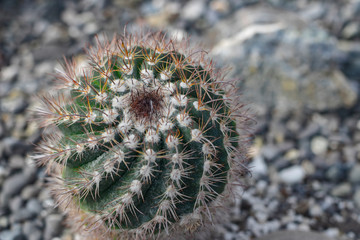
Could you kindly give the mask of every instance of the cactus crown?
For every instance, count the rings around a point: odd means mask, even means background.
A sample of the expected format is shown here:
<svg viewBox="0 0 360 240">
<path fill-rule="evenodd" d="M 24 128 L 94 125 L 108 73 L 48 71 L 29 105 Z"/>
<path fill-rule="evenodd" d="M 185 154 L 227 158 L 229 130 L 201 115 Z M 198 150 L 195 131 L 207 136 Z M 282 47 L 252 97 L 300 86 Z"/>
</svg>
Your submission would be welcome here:
<svg viewBox="0 0 360 240">
<path fill-rule="evenodd" d="M 242 110 L 242 106 L 231 91 L 225 91 L 227 87 L 220 72 L 215 72 L 213 65 L 205 60 L 206 53 L 189 51 L 174 41 L 168 40 L 159 33 L 142 36 L 128 36 L 116 37 L 110 42 L 102 43 L 98 41 L 96 47 L 89 47 L 87 51 L 88 62 L 86 67 L 79 68 L 76 62 L 65 60 L 64 69 L 58 72 L 56 78 L 59 82 L 60 93 L 56 96 L 43 97 L 45 106 L 39 110 L 39 116 L 45 126 L 56 126 L 58 133 L 46 138 L 40 146 L 41 154 L 35 156 L 38 160 L 47 165 L 50 172 L 56 172 L 59 184 L 55 191 L 59 201 L 74 213 L 79 215 L 81 226 L 88 230 L 101 229 L 108 232 L 141 238 L 169 232 L 172 228 L 182 228 L 192 231 L 212 218 L 213 211 L 239 176 L 245 172 L 243 165 L 245 157 L 243 140 L 240 136 L 246 118 Z"/>
</svg>

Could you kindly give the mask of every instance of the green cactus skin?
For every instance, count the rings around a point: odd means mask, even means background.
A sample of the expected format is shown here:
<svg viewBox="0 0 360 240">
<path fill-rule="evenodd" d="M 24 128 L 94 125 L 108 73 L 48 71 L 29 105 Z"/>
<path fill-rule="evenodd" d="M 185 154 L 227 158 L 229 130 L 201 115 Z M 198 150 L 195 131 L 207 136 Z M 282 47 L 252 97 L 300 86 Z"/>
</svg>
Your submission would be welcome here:
<svg viewBox="0 0 360 240">
<path fill-rule="evenodd" d="M 88 230 L 101 229 L 113 236 L 125 236 L 142 239 L 169 233 L 176 227 L 192 232 L 212 217 L 213 211 L 231 191 L 231 187 L 246 170 L 243 165 L 246 158 L 246 149 L 242 134 L 247 118 L 242 109 L 242 105 L 231 91 L 226 91 L 226 85 L 220 71 L 216 73 L 212 63 L 206 63 L 204 52 L 193 53 L 174 42 L 157 33 L 144 36 L 126 35 L 101 44 L 98 40 L 96 47 L 90 47 L 87 52 L 88 60 L 87 67 L 79 68 L 75 61 L 65 61 L 64 70 L 58 71 L 57 78 L 60 88 L 57 96 L 44 97 L 45 107 L 38 111 L 44 126 L 56 126 L 58 133 L 45 139 L 40 147 L 41 153 L 35 156 L 41 163 L 48 166 L 49 172 L 55 174 L 59 183 L 55 189 L 58 201 L 73 211 L 69 214 L 78 215 L 80 226 Z"/>
</svg>

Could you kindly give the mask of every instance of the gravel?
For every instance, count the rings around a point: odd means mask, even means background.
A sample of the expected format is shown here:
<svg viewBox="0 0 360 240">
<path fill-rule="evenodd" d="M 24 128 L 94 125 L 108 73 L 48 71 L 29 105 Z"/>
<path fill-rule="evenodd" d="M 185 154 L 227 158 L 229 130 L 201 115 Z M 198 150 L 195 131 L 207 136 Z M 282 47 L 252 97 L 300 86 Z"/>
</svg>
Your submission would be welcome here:
<svg viewBox="0 0 360 240">
<path fill-rule="evenodd" d="M 83 45 L 94 40 L 95 33 L 106 34 L 110 37 L 126 25 L 129 31 L 138 30 L 141 24 L 151 28 L 164 30 L 179 37 L 188 34 L 192 36 L 192 43 L 197 42 L 207 47 L 219 66 L 232 66 L 233 70 L 228 73 L 239 85 L 254 113 L 257 124 L 253 126 L 254 137 L 251 149 L 249 166 L 253 176 L 244 178 L 244 184 L 248 186 L 246 190 L 239 188 L 238 192 L 243 196 L 230 206 L 231 217 L 227 223 L 214 227 L 213 239 L 245 240 L 262 239 L 279 239 L 283 236 L 299 237 L 303 239 L 320 239 L 352 240 L 360 239 L 360 119 L 360 106 L 358 98 L 360 75 L 360 1 L 280 0 L 189 0 L 173 1 L 167 0 L 95 1 L 91 0 L 75 1 L 19 1 L 5 0 L 0 2 L 0 94 L 0 240 L 26 239 L 30 240 L 75 239 L 64 223 L 65 216 L 57 209 L 47 187 L 47 176 L 43 168 L 37 168 L 27 156 L 34 150 L 34 146 L 40 139 L 40 132 L 32 121 L 29 111 L 38 105 L 35 95 L 45 93 L 51 83 L 51 75 L 63 56 L 81 57 Z"/>
</svg>

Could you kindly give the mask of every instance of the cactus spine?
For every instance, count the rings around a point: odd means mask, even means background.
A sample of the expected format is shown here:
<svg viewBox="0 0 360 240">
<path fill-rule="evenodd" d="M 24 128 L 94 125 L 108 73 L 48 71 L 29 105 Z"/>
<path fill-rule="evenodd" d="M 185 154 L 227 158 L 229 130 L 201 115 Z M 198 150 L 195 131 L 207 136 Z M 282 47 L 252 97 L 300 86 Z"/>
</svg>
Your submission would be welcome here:
<svg viewBox="0 0 360 240">
<path fill-rule="evenodd" d="M 125 237 L 126 236 L 141 239 L 169 234 L 176 229 L 195 230 L 200 226 L 212 220 L 212 214 L 223 198 L 231 192 L 231 188 L 241 175 L 247 172 L 243 166 L 246 156 L 244 140 L 242 134 L 247 118 L 242 109 L 241 105 L 232 91 L 225 91 L 228 86 L 225 82 L 221 72 L 216 72 L 211 62 L 206 62 L 206 53 L 191 51 L 182 46 L 185 42 L 177 43 L 164 37 L 159 33 L 143 35 L 127 35 L 116 37 L 110 42 L 102 43 L 98 40 L 96 47 L 88 47 L 87 54 L 89 60 L 87 66 L 80 69 L 75 61 L 65 61 L 63 68 L 57 75 L 59 88 L 57 96 L 48 96 L 43 98 L 45 106 L 37 111 L 44 126 L 52 126 L 59 130 L 51 136 L 46 137 L 39 147 L 41 153 L 34 156 L 42 163 L 48 166 L 48 170 L 56 176 L 58 184 L 54 191 L 59 202 L 71 214 L 80 218 L 77 222 L 84 229 Z"/>
</svg>

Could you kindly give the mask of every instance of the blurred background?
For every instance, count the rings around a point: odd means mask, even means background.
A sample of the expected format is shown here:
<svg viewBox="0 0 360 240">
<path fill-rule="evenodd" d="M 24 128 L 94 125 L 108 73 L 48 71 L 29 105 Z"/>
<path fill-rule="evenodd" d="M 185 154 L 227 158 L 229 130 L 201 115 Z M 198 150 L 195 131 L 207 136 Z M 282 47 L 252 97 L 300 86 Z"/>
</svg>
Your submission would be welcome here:
<svg viewBox="0 0 360 240">
<path fill-rule="evenodd" d="M 122 33 L 125 25 L 130 32 L 142 29 L 162 30 L 175 37 L 191 36 L 191 42 L 206 48 L 219 67 L 230 67 L 227 76 L 237 82 L 244 100 L 252 110 L 257 123 L 254 127 L 254 140 L 251 147 L 251 161 L 252 177 L 244 180 L 249 187 L 231 207 L 231 222 L 218 227 L 213 239 L 242 240 L 258 239 L 276 231 L 298 230 L 318 234 L 316 239 L 360 239 L 360 107 L 359 102 L 360 60 L 360 0 L 148 0 L 0 0 L 0 240 L 29 240 L 74 239 L 65 226 L 63 214 L 57 210 L 46 186 L 47 179 L 44 169 L 36 167 L 28 156 L 34 148 L 34 144 L 40 140 L 40 133 L 35 122 L 29 121 L 30 114 L 28 110 L 39 105 L 36 95 L 46 92 L 51 84 L 54 68 L 58 67 L 63 56 L 80 58 L 85 45 L 94 42 L 95 34 L 105 35 L 111 38 L 114 33 Z"/>
</svg>

